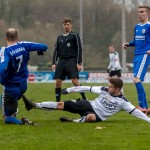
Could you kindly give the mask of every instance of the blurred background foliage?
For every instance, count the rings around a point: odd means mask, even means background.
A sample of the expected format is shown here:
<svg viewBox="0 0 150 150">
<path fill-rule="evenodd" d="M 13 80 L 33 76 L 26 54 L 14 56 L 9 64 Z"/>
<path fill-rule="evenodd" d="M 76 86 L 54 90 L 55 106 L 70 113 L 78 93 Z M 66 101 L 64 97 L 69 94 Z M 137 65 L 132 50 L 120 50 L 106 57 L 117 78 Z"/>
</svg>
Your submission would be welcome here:
<svg viewBox="0 0 150 150">
<path fill-rule="evenodd" d="M 59 34 L 63 33 L 62 22 L 63 17 L 71 17 L 73 21 L 73 31 L 80 33 L 80 0 L 15 0 L 0 0 L 0 46 L 5 46 L 5 39 L 4 41 L 5 34 L 5 30 L 10 27 L 18 28 L 19 32 L 20 40 L 27 41 L 32 41 L 46 43 L 49 47 L 48 51 L 46 52 L 44 56 L 36 56 L 36 53 L 32 53 L 30 60 L 30 65 L 38 65 L 43 70 L 51 70 L 51 63 L 56 39 Z M 121 59 L 122 45 L 122 38 L 121 40 L 122 32 L 121 22 L 122 4 L 122 0 L 82 0 L 83 6 L 83 52 L 84 70 L 105 70 L 108 64 L 108 44 L 114 44 L 116 51 L 118 51 Z M 126 8 L 126 30 L 127 42 L 133 38 L 133 30 L 136 23 L 138 23 L 137 10 L 137 6 L 141 3 L 145 3 L 150 4 L 149 0 L 125 0 Z M 132 64 L 133 54 L 133 50 L 129 49 L 127 52 L 127 62 Z"/>
</svg>

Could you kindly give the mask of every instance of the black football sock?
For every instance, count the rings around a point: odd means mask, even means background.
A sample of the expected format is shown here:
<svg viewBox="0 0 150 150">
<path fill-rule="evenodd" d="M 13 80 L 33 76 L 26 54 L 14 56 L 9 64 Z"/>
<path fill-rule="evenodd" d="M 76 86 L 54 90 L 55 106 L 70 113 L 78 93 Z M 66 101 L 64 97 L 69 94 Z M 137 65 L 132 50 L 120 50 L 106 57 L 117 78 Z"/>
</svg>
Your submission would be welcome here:
<svg viewBox="0 0 150 150">
<path fill-rule="evenodd" d="M 87 99 L 84 92 L 83 92 L 81 93 L 80 93 L 82 97 L 83 100 L 87 100 Z"/>
<path fill-rule="evenodd" d="M 61 97 L 60 92 L 61 94 L 61 88 L 55 88 L 56 100 L 58 102 L 59 102 Z"/>
</svg>

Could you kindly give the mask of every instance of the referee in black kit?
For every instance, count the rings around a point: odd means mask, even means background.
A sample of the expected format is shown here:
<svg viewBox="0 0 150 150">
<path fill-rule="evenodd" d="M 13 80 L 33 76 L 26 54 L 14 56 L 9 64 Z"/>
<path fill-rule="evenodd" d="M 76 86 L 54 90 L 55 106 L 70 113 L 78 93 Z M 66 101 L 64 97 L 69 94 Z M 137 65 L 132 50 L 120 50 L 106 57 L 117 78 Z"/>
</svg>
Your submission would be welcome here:
<svg viewBox="0 0 150 150">
<path fill-rule="evenodd" d="M 79 78 L 79 73 L 77 72 L 81 71 L 82 65 L 82 49 L 81 42 L 80 38 L 78 34 L 74 32 L 72 32 L 72 20 L 69 18 L 64 18 L 63 21 L 63 25 L 64 33 L 58 36 L 57 39 L 53 56 L 53 61 L 52 68 L 55 72 L 54 79 L 56 79 L 56 88 L 55 86 L 56 101 L 59 102 L 60 100 L 61 94 L 61 88 L 63 80 L 65 80 L 67 76 L 71 80 L 74 86 L 79 86 L 80 84 L 78 80 Z M 86 100 L 85 94 L 83 93 L 81 93 L 82 99 Z"/>
</svg>

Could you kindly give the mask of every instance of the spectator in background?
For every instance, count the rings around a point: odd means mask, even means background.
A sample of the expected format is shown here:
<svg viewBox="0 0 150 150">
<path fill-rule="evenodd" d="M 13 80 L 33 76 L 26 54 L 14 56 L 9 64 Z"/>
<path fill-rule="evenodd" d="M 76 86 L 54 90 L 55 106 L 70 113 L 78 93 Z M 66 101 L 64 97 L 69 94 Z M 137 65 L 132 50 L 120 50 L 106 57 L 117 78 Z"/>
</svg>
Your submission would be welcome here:
<svg viewBox="0 0 150 150">
<path fill-rule="evenodd" d="M 52 70 L 56 71 L 55 72 L 54 79 L 56 79 L 56 89 L 55 87 L 56 101 L 59 102 L 60 100 L 61 94 L 61 89 L 62 83 L 66 78 L 67 77 L 70 79 L 75 86 L 79 86 L 80 84 L 78 80 L 79 78 L 79 71 L 81 71 L 82 65 L 82 49 L 81 42 L 80 38 L 78 34 L 74 32 L 72 32 L 72 20 L 69 18 L 64 18 L 63 23 L 63 25 L 64 33 L 58 36 L 57 39 L 55 46 L 55 48 L 53 58 Z M 83 92 L 81 93 L 82 99 L 86 100 L 85 94 Z"/>
<path fill-rule="evenodd" d="M 114 77 L 112 76 L 121 77 L 121 67 L 119 59 L 119 55 L 117 51 L 116 53 L 114 46 L 113 45 L 109 45 L 109 64 L 107 70 L 108 74 L 109 72 L 109 77 Z"/>
<path fill-rule="evenodd" d="M 39 55 L 40 54 L 43 54 L 43 51 L 46 51 L 48 47 L 44 44 L 23 41 L 19 42 L 18 36 L 18 32 L 17 30 L 13 28 L 9 28 L 6 32 L 6 39 L 7 47 L 2 47 L 0 51 L 0 82 L 4 87 L 3 86 L 2 101 L 2 111 L 4 122 L 4 123 L 11 124 L 24 124 L 28 123 L 28 124 L 32 123 L 28 120 L 29 119 L 23 118 L 20 120 L 16 118 L 16 116 L 18 105 L 18 101 L 21 97 L 23 93 L 27 90 L 27 85 L 28 71 L 27 66 L 29 59 L 29 53 L 32 51 L 37 51 Z"/>
</svg>

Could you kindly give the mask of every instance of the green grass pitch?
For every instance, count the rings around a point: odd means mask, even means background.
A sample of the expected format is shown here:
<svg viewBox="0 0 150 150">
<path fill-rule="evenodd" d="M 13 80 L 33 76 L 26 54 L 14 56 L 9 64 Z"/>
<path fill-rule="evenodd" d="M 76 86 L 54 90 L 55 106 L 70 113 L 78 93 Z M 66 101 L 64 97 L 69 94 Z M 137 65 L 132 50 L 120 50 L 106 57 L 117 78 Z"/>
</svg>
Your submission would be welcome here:
<svg viewBox="0 0 150 150">
<path fill-rule="evenodd" d="M 79 115 L 69 113 L 69 112 L 58 111 L 54 111 L 32 110 L 28 112 L 25 110 L 24 105 L 22 99 L 19 102 L 19 113 L 18 118 L 25 116 L 31 120 L 39 123 L 39 125 L 37 126 L 26 125 L 22 126 L 18 125 L 9 125 L 3 124 L 2 119 L 0 121 L 0 150 L 64 150 L 146 150 L 150 148 L 150 124 L 144 121 L 134 117 L 130 115 L 123 111 L 111 117 L 107 120 L 103 122 L 97 123 L 63 123 L 59 121 L 59 117 L 66 116 L 73 118 L 78 118 Z M 27 93 L 26 91 L 26 96 L 34 101 L 38 102 L 45 101 L 55 101 L 55 97 L 54 93 L 55 87 L 55 83 L 39 83 L 41 84 L 33 83 L 29 83 Z M 134 84 L 133 83 L 129 83 L 124 85 L 124 92 L 127 98 L 137 107 L 137 96 Z M 80 97 L 80 93 L 74 93 L 70 94 L 61 96 L 63 100 L 67 100 Z M 147 93 L 147 97 L 150 101 L 150 84 L 144 84 Z M 97 94 L 85 93 L 89 100 L 96 98 Z M 63 88 L 69 87 L 73 84 L 68 83 L 64 83 Z M 85 85 L 93 85 L 93 84 L 82 83 Z M 2 86 L 0 89 L 2 92 Z M 100 129 L 96 129 L 97 126 Z M 94 84 L 95 85 L 99 84 Z"/>
</svg>

